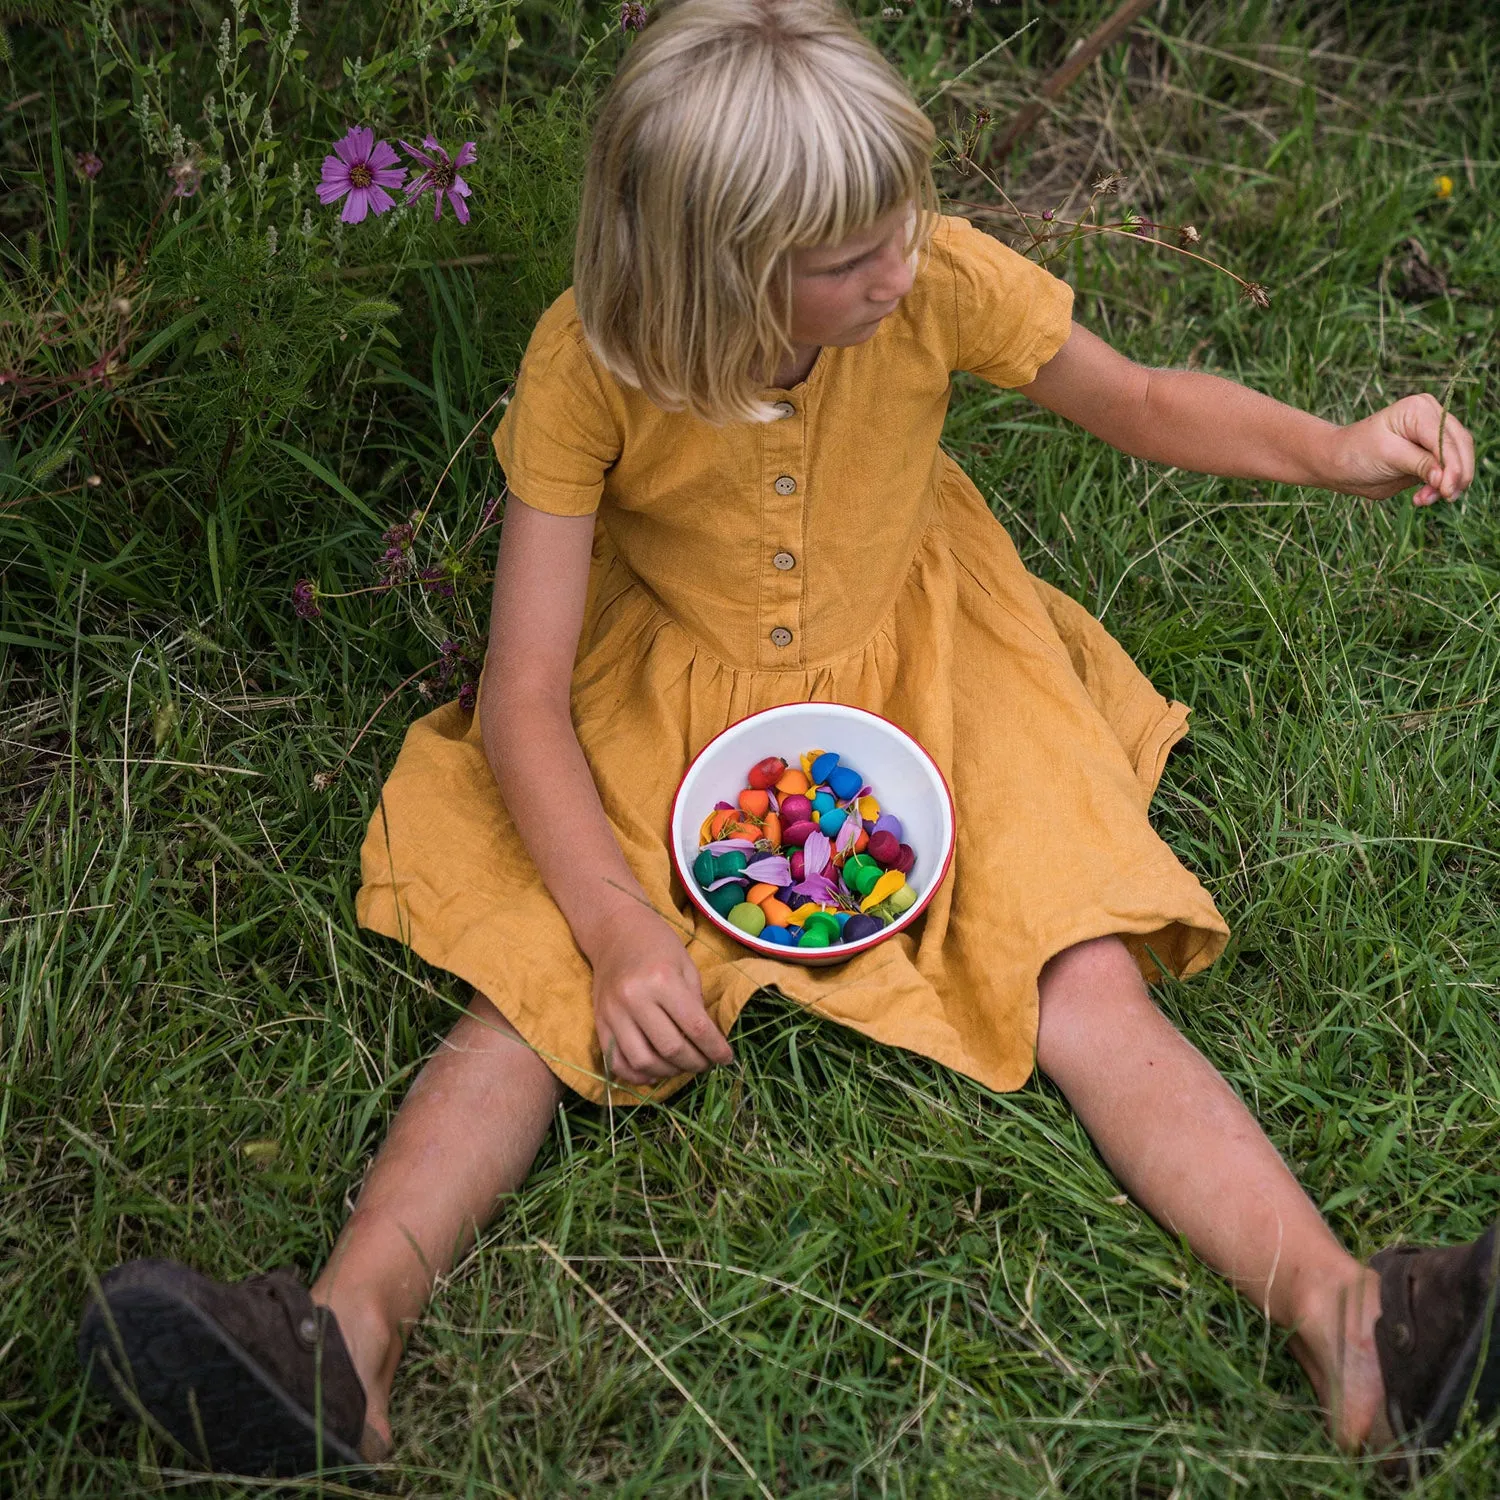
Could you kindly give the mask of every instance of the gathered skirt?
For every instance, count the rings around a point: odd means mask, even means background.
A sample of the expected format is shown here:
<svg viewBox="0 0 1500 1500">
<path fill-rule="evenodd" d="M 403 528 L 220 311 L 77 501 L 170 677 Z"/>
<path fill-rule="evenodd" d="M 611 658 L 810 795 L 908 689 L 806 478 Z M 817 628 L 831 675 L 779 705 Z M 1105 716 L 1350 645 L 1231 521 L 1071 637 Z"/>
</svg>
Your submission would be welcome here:
<svg viewBox="0 0 1500 1500">
<path fill-rule="evenodd" d="M 1148 979 L 1160 964 L 1180 977 L 1203 969 L 1223 951 L 1229 931 L 1205 890 L 1153 830 L 1146 814 L 1171 747 L 1186 731 L 1188 708 L 1161 696 L 1102 625 L 1073 600 L 1031 574 L 965 474 L 949 459 L 934 509 L 903 584 L 874 633 L 834 661 L 803 669 L 759 670 L 715 660 L 615 556 L 605 525 L 597 526 L 588 607 L 572 683 L 573 722 L 613 831 L 653 907 L 679 932 L 700 974 L 707 1011 L 726 1035 L 748 999 L 763 987 L 881 1042 L 918 1052 L 999 1091 L 1020 1088 L 1034 1068 L 1039 970 L 1057 952 L 1093 937 L 1122 935 Z M 921 918 L 907 930 L 839 965 L 812 969 L 755 955 L 723 935 L 693 908 L 676 877 L 668 847 L 672 795 L 693 755 L 731 722 L 768 707 L 799 701 L 841 702 L 883 714 L 926 746 L 954 790 L 957 833 L 952 867 Z M 608 1084 L 594 1024 L 590 969 L 515 830 L 484 754 L 477 715 L 451 702 L 411 724 L 362 846 L 358 920 L 482 991 L 566 1086 L 594 1101 L 639 1102 L 641 1090 Z M 644 1097 L 664 1099 L 689 1079 L 665 1081 Z"/>
</svg>

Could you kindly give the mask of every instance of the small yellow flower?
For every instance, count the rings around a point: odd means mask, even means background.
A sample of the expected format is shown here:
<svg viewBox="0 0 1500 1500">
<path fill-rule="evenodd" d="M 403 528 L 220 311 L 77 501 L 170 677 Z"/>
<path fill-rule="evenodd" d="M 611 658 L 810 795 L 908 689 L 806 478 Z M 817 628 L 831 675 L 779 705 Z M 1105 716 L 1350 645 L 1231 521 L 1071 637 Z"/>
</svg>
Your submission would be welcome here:
<svg viewBox="0 0 1500 1500">
<path fill-rule="evenodd" d="M 1452 178 L 1445 174 L 1436 176 L 1433 186 L 1436 196 L 1441 199 L 1447 199 L 1452 196 L 1454 185 Z"/>
</svg>

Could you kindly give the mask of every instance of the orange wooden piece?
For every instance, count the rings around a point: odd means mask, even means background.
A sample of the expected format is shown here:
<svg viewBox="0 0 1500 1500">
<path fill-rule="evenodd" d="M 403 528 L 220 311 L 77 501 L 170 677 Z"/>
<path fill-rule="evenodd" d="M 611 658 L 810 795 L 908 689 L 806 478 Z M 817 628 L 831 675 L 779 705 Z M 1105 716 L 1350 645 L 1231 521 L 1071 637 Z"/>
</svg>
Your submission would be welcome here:
<svg viewBox="0 0 1500 1500">
<path fill-rule="evenodd" d="M 738 805 L 742 811 L 756 818 L 763 818 L 769 813 L 769 797 L 767 791 L 747 788 L 738 793 Z"/>
<path fill-rule="evenodd" d="M 763 907 L 769 898 L 774 897 L 778 887 L 770 884 L 762 883 L 750 886 L 745 897 L 746 901 Z"/>
</svg>

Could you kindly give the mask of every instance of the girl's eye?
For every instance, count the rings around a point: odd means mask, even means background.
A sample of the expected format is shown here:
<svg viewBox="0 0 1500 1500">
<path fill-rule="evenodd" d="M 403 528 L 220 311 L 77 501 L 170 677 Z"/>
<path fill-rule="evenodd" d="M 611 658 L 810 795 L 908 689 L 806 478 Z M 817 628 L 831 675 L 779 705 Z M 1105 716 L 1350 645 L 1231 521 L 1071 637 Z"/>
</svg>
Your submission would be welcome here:
<svg viewBox="0 0 1500 1500">
<path fill-rule="evenodd" d="M 859 262 L 855 261 L 829 269 L 825 274 L 836 276 L 841 276 L 847 274 L 856 268 Z"/>
</svg>

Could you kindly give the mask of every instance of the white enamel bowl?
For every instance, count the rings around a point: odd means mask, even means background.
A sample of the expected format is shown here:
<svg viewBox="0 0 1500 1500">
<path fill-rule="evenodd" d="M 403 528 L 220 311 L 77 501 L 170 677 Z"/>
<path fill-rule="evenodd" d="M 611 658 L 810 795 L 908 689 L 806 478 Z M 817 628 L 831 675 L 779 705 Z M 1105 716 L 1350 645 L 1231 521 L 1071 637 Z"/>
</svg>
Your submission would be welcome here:
<svg viewBox="0 0 1500 1500">
<path fill-rule="evenodd" d="M 840 704 L 796 703 L 761 711 L 728 727 L 701 750 L 685 772 L 672 808 L 671 849 L 678 876 L 692 903 L 720 930 L 759 955 L 816 967 L 841 963 L 910 926 L 921 915 L 950 868 L 954 840 L 954 809 L 951 795 L 937 764 L 919 743 L 890 721 L 864 710 Z M 884 811 L 901 819 L 904 840 L 916 853 L 916 862 L 907 879 L 919 899 L 899 919 L 863 941 L 821 949 L 786 947 L 748 935 L 714 911 L 699 889 L 690 869 L 700 850 L 700 826 L 718 801 L 734 802 L 752 767 L 767 756 L 779 755 L 795 766 L 804 752 L 814 748 L 838 753 L 841 762 L 860 773 Z"/>
</svg>

